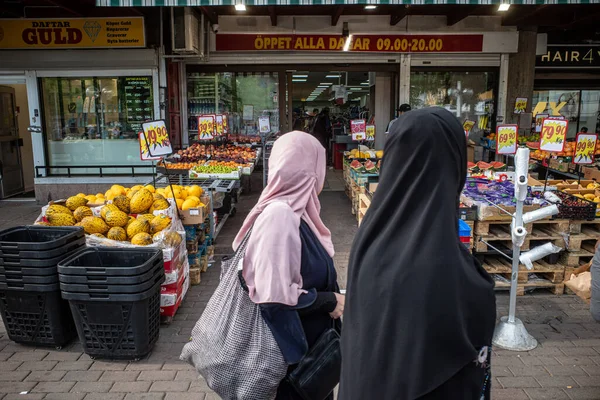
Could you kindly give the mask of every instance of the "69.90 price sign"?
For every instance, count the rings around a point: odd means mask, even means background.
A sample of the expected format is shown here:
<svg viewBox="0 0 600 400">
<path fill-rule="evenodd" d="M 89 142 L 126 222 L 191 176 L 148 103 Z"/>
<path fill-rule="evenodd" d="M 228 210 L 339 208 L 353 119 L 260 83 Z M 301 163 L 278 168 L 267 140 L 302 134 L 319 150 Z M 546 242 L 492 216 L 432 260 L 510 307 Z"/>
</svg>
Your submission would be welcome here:
<svg viewBox="0 0 600 400">
<path fill-rule="evenodd" d="M 497 128 L 496 142 L 497 144 L 497 154 L 515 154 L 517 150 L 518 125 L 498 125 Z"/>
<path fill-rule="evenodd" d="M 568 130 L 568 121 L 563 119 L 555 119 L 547 118 L 543 120 L 540 135 L 540 150 L 551 152 L 563 152 Z"/>
<path fill-rule="evenodd" d="M 596 146 L 597 138 L 598 138 L 596 134 L 579 133 L 576 139 L 576 143 L 575 156 L 573 160 L 574 164 L 590 164 L 594 163 L 594 157 Z"/>
</svg>

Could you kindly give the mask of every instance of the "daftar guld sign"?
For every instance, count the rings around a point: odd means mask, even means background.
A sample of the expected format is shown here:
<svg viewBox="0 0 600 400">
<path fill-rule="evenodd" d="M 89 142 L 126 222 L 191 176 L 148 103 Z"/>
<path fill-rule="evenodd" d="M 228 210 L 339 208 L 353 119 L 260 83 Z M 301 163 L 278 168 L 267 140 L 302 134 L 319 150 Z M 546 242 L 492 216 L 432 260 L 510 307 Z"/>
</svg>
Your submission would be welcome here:
<svg viewBox="0 0 600 400">
<path fill-rule="evenodd" d="M 142 17 L 128 17 L 126 18 L 92 18 L 70 19 L 0 19 L 0 49 L 37 49 L 60 48 L 112 48 L 145 47 L 144 21 Z"/>
</svg>

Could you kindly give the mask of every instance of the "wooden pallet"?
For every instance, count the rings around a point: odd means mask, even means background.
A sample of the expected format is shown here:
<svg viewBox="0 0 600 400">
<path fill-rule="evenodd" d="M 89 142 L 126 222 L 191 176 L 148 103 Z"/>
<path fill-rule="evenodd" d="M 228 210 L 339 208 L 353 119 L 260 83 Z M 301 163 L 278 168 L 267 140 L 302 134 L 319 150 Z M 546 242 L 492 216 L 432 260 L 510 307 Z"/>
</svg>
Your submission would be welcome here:
<svg viewBox="0 0 600 400">
<path fill-rule="evenodd" d="M 548 280 L 551 283 L 561 283 L 564 281 L 565 269 L 564 265 L 556 264 L 549 264 L 542 260 L 540 260 L 533 263 L 533 270 L 528 270 L 524 265 L 520 265 L 517 282 L 521 284 L 526 284 L 529 278 L 529 274 L 535 273 L 538 276 Z M 511 261 L 501 256 L 486 256 L 482 264 L 487 273 L 500 275 L 505 278 L 510 280 L 512 272 L 512 266 Z"/>
<path fill-rule="evenodd" d="M 566 246 L 564 236 L 553 230 L 554 228 L 546 224 L 530 224 L 526 227 L 528 234 L 521 249 L 525 251 L 542 244 L 550 242 L 559 247 L 564 249 Z M 509 224 L 492 224 L 487 227 L 488 235 L 475 235 L 475 251 L 481 253 L 492 251 L 494 250 L 488 246 L 488 243 L 495 247 L 498 243 L 508 248 L 512 248 L 512 240 Z"/>
<path fill-rule="evenodd" d="M 366 212 L 370 206 L 371 202 L 370 198 L 365 194 L 360 193 L 359 198 L 359 206 L 357 216 L 359 227 L 361 223 L 366 213 Z"/>
<path fill-rule="evenodd" d="M 564 234 L 568 233 L 570 228 L 568 220 L 541 220 L 525 225 L 529 235 L 541 238 L 547 236 L 555 238 L 562 238 Z M 510 228 L 511 220 L 505 220 L 501 221 L 476 221 L 475 226 L 474 234 L 478 236 L 485 236 L 493 234 L 489 232 L 500 231 L 510 234 Z"/>
<path fill-rule="evenodd" d="M 526 291 L 530 289 L 546 289 L 550 291 L 555 295 L 563 295 L 565 286 L 564 283 L 553 283 L 549 282 L 535 282 L 521 283 L 517 285 L 517 296 L 521 296 L 525 295 Z M 510 290 L 510 283 L 501 282 L 495 281 L 495 290 Z"/>
<path fill-rule="evenodd" d="M 360 189 L 357 185 L 353 184 L 352 184 L 351 188 L 351 192 L 352 208 L 351 210 L 353 215 L 357 215 L 358 214 L 359 206 L 359 195 L 361 194 Z"/>
<path fill-rule="evenodd" d="M 580 234 L 587 230 L 587 234 L 600 238 L 600 219 L 599 218 L 589 221 L 570 221 L 570 234 Z"/>
<path fill-rule="evenodd" d="M 588 262 L 594 257 L 594 253 L 583 248 L 578 251 L 574 251 L 564 252 L 561 256 L 560 263 L 567 267 L 578 267 L 583 263 Z"/>
<path fill-rule="evenodd" d="M 569 239 L 568 251 L 579 251 L 584 248 L 591 248 L 593 249 L 595 245 L 599 238 L 595 237 L 591 237 L 583 232 L 579 234 L 570 234 Z"/>
</svg>

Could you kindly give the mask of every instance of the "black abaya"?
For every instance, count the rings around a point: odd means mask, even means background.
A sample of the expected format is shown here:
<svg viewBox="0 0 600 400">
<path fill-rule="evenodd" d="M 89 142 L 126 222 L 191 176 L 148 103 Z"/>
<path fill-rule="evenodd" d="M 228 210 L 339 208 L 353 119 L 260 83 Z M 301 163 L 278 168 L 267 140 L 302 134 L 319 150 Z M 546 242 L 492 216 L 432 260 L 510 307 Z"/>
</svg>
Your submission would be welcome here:
<svg viewBox="0 0 600 400">
<path fill-rule="evenodd" d="M 380 399 L 385 400 L 406 400 L 436 398 L 468 400 L 483 386 L 484 368 L 475 362 L 481 350 L 491 345 L 495 321 L 495 300 L 492 279 L 459 241 L 457 222 L 458 199 L 466 178 L 466 139 L 460 122 L 449 112 L 440 108 L 427 108 L 405 114 L 394 124 L 385 148 L 379 185 L 353 244 L 350 259 L 347 297 L 342 338 L 342 355 L 343 363 L 339 399 L 344 400 Z M 464 390 L 457 391 L 457 383 Z"/>
</svg>

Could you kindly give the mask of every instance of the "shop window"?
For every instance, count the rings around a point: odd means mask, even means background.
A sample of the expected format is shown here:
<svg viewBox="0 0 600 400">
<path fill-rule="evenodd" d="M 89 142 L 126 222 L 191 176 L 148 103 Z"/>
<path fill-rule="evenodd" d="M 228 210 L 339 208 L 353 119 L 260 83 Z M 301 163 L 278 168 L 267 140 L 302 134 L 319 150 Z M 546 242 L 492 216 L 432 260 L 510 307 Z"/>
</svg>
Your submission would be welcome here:
<svg viewBox="0 0 600 400">
<path fill-rule="evenodd" d="M 45 134 L 47 143 L 48 163 L 52 167 L 69 166 L 114 166 L 141 165 L 138 134 L 144 121 L 154 119 L 152 76 L 133 77 L 41 78 Z M 98 173 L 98 168 L 74 169 L 70 173 Z M 105 169 L 104 173 L 121 172 L 117 170 Z"/>
<path fill-rule="evenodd" d="M 547 114 L 551 116 L 561 116 L 565 118 L 569 121 L 569 127 L 567 137 L 571 139 L 575 137 L 580 128 L 580 101 L 581 91 L 577 90 L 535 90 L 533 96 L 533 109 L 535 114 Z M 597 111 L 598 104 L 597 100 L 595 106 Z M 584 108 L 588 109 L 588 105 Z"/>
<path fill-rule="evenodd" d="M 277 132 L 280 125 L 278 103 L 278 73 L 207 73 L 189 72 L 187 79 L 188 121 L 188 129 L 191 140 L 197 138 L 198 124 L 198 116 L 216 114 L 226 116 L 230 135 L 249 135 L 253 136 L 259 134 L 259 117 L 269 117 L 270 132 Z"/>
<path fill-rule="evenodd" d="M 582 130 L 584 127 L 588 129 L 588 132 L 592 132 L 600 134 L 600 90 L 583 90 L 581 93 L 581 109 L 579 121 L 579 130 Z"/>
<path fill-rule="evenodd" d="M 437 71 L 412 71 L 411 76 L 410 102 L 413 109 L 435 106 L 443 107 L 453 113 L 462 122 L 469 120 L 476 122 L 470 136 L 472 140 L 476 136 L 480 137 L 494 130 L 494 118 L 496 94 L 496 85 L 495 72 L 475 72 Z"/>
</svg>

